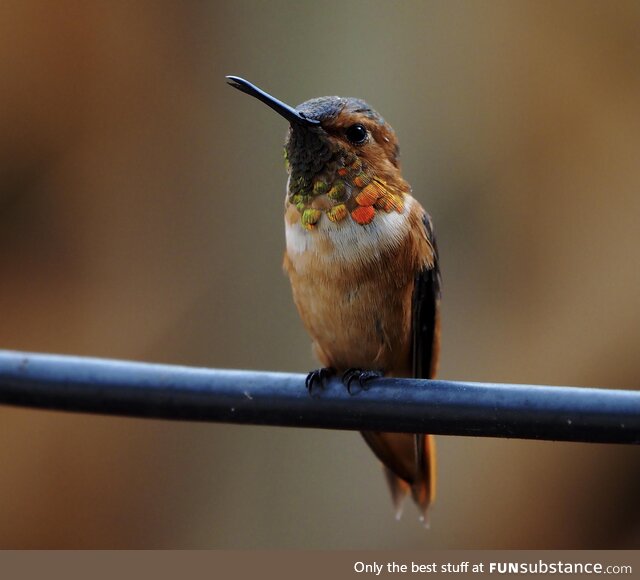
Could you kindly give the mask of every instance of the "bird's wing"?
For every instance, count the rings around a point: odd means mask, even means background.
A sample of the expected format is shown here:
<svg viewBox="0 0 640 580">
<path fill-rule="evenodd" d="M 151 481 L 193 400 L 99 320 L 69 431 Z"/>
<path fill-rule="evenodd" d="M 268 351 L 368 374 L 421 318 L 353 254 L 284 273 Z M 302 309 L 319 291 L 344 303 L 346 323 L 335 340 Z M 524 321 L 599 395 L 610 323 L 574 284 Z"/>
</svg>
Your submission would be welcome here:
<svg viewBox="0 0 640 580">
<path fill-rule="evenodd" d="M 431 435 L 418 434 L 369 432 L 361 433 L 373 451 L 384 464 L 386 476 L 397 512 L 397 517 L 401 513 L 402 501 L 409 492 L 426 520 L 427 510 L 435 497 L 436 468 L 434 439 Z M 440 339 L 440 328 L 439 309 L 441 280 L 438 262 L 437 247 L 430 217 L 426 213 L 421 220 L 426 240 L 431 247 L 432 259 L 418 270 L 415 275 L 412 296 L 412 373 L 415 378 L 432 378 L 435 374 L 438 362 Z"/>
<path fill-rule="evenodd" d="M 412 330 L 413 350 L 412 359 L 413 377 L 418 378 L 433 378 L 437 370 L 440 346 L 440 317 L 439 310 L 441 283 L 437 246 L 430 216 L 426 212 L 422 219 L 426 235 L 432 249 L 433 261 L 419 270 L 416 275 L 412 297 Z M 415 473 L 411 485 L 411 491 L 414 501 L 426 517 L 427 508 L 435 500 L 436 470 L 435 443 L 432 435 L 414 434 L 414 443 Z"/>
<path fill-rule="evenodd" d="M 439 267 L 437 246 L 430 216 L 425 213 L 423 223 L 428 241 L 432 247 L 433 262 L 423 267 L 416 273 L 412 298 L 412 369 L 414 378 L 432 378 L 436 373 L 439 355 L 440 337 L 439 303 L 440 299 L 441 278 Z"/>
</svg>

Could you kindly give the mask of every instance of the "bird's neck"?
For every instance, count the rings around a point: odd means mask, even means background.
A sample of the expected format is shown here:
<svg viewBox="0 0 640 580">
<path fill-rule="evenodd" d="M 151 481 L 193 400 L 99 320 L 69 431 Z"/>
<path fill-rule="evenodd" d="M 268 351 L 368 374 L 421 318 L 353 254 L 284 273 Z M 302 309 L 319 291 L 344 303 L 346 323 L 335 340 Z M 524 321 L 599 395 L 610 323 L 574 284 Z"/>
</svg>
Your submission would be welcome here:
<svg viewBox="0 0 640 580">
<path fill-rule="evenodd" d="M 309 230 L 316 228 L 323 219 L 336 224 L 349 219 L 361 226 L 371 224 L 376 217 L 395 212 L 402 214 L 406 195 L 410 189 L 408 185 L 399 175 L 381 175 L 355 155 L 346 153 L 335 157 L 311 177 L 302 175 L 291 169 L 287 186 L 287 206 L 294 206 L 300 215 L 300 220 L 303 227 Z"/>
</svg>

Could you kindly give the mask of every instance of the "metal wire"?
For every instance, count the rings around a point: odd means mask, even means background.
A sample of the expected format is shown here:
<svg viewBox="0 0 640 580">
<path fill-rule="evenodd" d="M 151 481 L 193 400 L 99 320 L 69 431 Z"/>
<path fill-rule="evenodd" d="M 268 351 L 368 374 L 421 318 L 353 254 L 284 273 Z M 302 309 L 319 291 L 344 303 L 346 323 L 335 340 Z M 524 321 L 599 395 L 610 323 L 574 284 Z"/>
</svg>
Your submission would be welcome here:
<svg viewBox="0 0 640 580">
<path fill-rule="evenodd" d="M 337 377 L 331 379 L 324 389 L 316 389 L 311 397 L 305 388 L 305 376 L 300 374 L 208 369 L 80 357 L 0 351 L 0 403 L 45 409 L 139 417 L 295 427 L 430 433 L 436 434 L 615 443 L 640 443 L 640 391 L 528 385 L 474 383 L 437 380 L 395 379 L 376 379 L 365 389 L 350 395 Z"/>
</svg>

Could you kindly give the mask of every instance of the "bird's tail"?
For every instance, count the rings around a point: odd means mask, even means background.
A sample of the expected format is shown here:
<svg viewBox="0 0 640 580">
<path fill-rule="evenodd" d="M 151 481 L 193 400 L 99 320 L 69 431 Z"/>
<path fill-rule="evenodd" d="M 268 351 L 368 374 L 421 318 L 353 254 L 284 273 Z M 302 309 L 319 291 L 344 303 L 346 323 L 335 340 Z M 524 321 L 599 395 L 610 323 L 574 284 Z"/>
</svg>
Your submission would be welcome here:
<svg viewBox="0 0 640 580">
<path fill-rule="evenodd" d="M 366 431 L 361 433 L 368 445 L 383 464 L 396 511 L 396 517 L 400 519 L 404 497 L 410 492 L 413 500 L 419 509 L 424 523 L 428 526 L 427 512 L 429 505 L 435 500 L 436 476 L 436 457 L 434 436 L 419 434 L 391 433 Z"/>
</svg>

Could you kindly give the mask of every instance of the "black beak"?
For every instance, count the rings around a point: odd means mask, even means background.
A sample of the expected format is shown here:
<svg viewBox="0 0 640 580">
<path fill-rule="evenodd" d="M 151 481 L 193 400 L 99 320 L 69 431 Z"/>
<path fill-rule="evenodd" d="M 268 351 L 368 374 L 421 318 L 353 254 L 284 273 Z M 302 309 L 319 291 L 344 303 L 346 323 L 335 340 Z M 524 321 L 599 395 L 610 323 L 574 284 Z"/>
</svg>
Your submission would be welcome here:
<svg viewBox="0 0 640 580">
<path fill-rule="evenodd" d="M 306 126 L 316 126 L 320 125 L 320 121 L 306 117 L 303 113 L 271 96 L 251 83 L 239 77 L 233 76 L 226 76 L 228 84 L 244 93 L 254 97 L 266 104 L 290 122 L 300 124 Z"/>
</svg>

